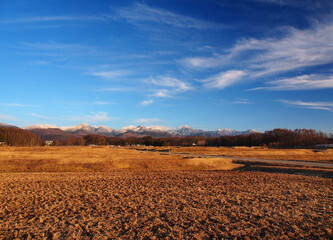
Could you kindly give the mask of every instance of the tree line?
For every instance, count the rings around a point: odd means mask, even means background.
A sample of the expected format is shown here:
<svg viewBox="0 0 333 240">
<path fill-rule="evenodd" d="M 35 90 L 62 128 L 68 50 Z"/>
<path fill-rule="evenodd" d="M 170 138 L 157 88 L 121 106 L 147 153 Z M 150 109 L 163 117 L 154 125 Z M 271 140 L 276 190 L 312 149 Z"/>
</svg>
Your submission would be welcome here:
<svg viewBox="0 0 333 240">
<path fill-rule="evenodd" d="M 200 146 L 256 146 L 266 146 L 272 148 L 311 148 L 318 144 L 333 144 L 333 134 L 329 135 L 310 129 L 297 129 L 293 130 L 285 129 L 275 129 L 261 133 L 255 133 L 247 135 L 212 137 L 203 137 L 199 136 L 187 137 L 174 137 L 154 138 L 150 136 L 140 137 L 142 138 L 134 137 L 123 138 L 117 137 L 108 137 L 94 134 L 81 137 L 71 137 L 64 140 L 54 140 L 54 145 L 59 146 L 76 146 L 99 145 L 118 145 L 122 146 L 135 145 L 158 146 L 191 146 L 195 145 Z M 34 146 L 43 145 L 46 143 L 31 132 L 17 128 L 0 128 L 0 142 L 4 142 L 8 145 L 19 146 Z"/>
<path fill-rule="evenodd" d="M 6 144 L 4 145 L 15 146 L 37 146 L 42 144 L 42 143 L 41 139 L 32 133 L 28 131 L 18 128 L 14 128 L 0 127 L 0 142 L 2 142 Z"/>
<path fill-rule="evenodd" d="M 212 137 L 203 137 L 199 136 L 185 137 L 173 137 L 155 138 L 147 136 L 141 138 L 129 137 L 131 138 L 108 137 L 97 135 L 87 135 L 82 138 L 68 138 L 64 143 L 58 142 L 58 144 L 69 145 L 118 145 L 122 146 L 135 145 L 158 146 L 222 146 L 266 146 L 272 148 L 311 148 L 318 144 L 329 144 L 333 143 L 332 133 L 329 137 L 327 134 L 310 129 L 297 129 L 293 130 L 283 129 L 275 129 L 261 133 L 255 133 L 247 135 Z"/>
</svg>

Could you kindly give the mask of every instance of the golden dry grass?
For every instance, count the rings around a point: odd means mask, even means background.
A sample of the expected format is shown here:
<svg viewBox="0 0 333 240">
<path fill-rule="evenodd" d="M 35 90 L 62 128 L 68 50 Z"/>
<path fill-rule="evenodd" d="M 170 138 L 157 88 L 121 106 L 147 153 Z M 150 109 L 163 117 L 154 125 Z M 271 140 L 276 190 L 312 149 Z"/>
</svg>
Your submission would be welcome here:
<svg viewBox="0 0 333 240">
<path fill-rule="evenodd" d="M 239 157 L 244 157 L 264 159 L 294 160 L 310 161 L 325 162 L 333 162 L 333 149 L 330 149 L 322 151 L 314 151 L 311 149 L 268 149 L 256 147 L 235 147 L 231 148 L 221 147 L 172 147 L 170 152 L 177 153 L 189 153 L 198 154 L 217 155 L 221 155 Z"/>
<path fill-rule="evenodd" d="M 183 158 L 182 156 L 170 155 L 156 152 L 136 151 L 131 149 L 102 147 L 0 147 L 0 172 L 62 172 L 109 171 L 122 169 L 123 170 L 231 170 L 240 167 L 241 165 L 232 163 L 232 160 L 220 158 L 216 159 L 202 158 L 190 159 L 192 158 Z"/>
</svg>

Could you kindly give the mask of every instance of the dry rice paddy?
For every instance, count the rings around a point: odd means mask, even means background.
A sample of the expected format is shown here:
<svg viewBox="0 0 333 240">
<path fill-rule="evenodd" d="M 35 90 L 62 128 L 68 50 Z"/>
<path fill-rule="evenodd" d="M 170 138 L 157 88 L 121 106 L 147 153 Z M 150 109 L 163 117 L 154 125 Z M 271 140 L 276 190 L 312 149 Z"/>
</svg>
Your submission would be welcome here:
<svg viewBox="0 0 333 240">
<path fill-rule="evenodd" d="M 266 239 L 332 239 L 333 223 L 333 183 L 331 179 L 327 179 L 290 175 L 231 171 L 119 171 L 100 173 L 1 173 L 0 178 L 0 239 L 7 239 L 160 239 L 235 239 L 261 238 Z"/>
<path fill-rule="evenodd" d="M 192 158 L 155 152 L 141 152 L 124 148 L 53 147 L 23 148 L 8 147 L 0 149 L 0 239 L 226 239 L 333 239 L 333 178 L 325 178 L 258 172 L 247 172 L 234 170 L 241 166 L 228 159 Z M 199 152 L 204 149 L 186 148 Z"/>
</svg>

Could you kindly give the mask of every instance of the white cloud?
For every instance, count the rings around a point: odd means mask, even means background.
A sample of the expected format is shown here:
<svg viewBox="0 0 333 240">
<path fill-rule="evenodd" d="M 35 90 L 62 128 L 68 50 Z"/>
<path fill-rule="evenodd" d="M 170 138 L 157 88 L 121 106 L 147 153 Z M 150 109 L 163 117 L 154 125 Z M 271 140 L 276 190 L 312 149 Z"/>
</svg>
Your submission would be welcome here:
<svg viewBox="0 0 333 240">
<path fill-rule="evenodd" d="M 321 65 L 333 63 L 333 21 L 314 24 L 311 28 L 303 30 L 289 27 L 284 29 L 284 33 L 280 38 L 250 39 L 244 39 L 240 41 L 231 48 L 225 51 L 226 55 L 216 54 L 210 57 L 192 57 L 179 60 L 183 65 L 199 70 L 211 68 L 228 67 L 235 67 L 247 73 L 248 79 L 256 79 L 264 76 L 273 75 L 294 71 L 303 68 L 315 67 Z M 322 88 L 331 87 L 330 80 L 324 83 Z"/>
<path fill-rule="evenodd" d="M 283 6 L 287 6 L 296 7 L 304 9 L 304 8 L 312 11 L 315 9 L 323 9 L 328 8 L 332 6 L 332 2 L 329 0 L 316 1 L 310 0 L 295 1 L 287 0 L 252 0 L 252 1 L 270 4 L 274 4 Z"/>
<path fill-rule="evenodd" d="M 37 61 L 30 61 L 29 64 L 34 65 L 41 66 L 45 66 L 50 64 L 52 62 L 40 60 L 35 60 Z"/>
<path fill-rule="evenodd" d="M 231 60 L 231 56 L 227 54 L 228 55 L 224 55 L 214 54 L 214 56 L 212 57 L 188 57 L 180 60 L 179 62 L 187 67 L 200 70 L 210 68 L 216 68 L 222 66 L 226 64 Z"/>
<path fill-rule="evenodd" d="M 54 22 L 76 22 L 80 21 L 84 22 L 93 21 L 105 21 L 109 19 L 113 19 L 114 17 L 110 15 L 83 15 L 79 16 L 61 15 L 55 15 L 51 16 L 35 16 L 23 18 L 11 19 L 0 21 L 0 24 L 5 24 L 26 23 L 33 23 Z"/>
<path fill-rule="evenodd" d="M 157 90 L 152 96 L 164 98 L 171 97 L 171 94 L 169 90 L 163 89 L 159 89 L 161 90 Z"/>
<path fill-rule="evenodd" d="M 67 118 L 69 121 L 82 122 L 97 122 L 108 121 L 112 121 L 113 119 L 112 117 L 108 116 L 109 115 L 105 112 L 91 112 L 90 114 L 84 115 L 75 116 L 71 116 Z"/>
<path fill-rule="evenodd" d="M 144 119 L 139 119 L 132 121 L 135 123 L 143 124 L 152 123 L 162 122 L 164 121 L 158 118 L 142 118 Z"/>
<path fill-rule="evenodd" d="M 81 44 L 72 44 L 62 43 L 51 41 L 48 42 L 40 43 L 27 43 L 29 42 L 24 43 L 20 46 L 15 46 L 18 48 L 20 48 L 28 50 L 49 51 L 56 51 L 60 50 L 65 51 L 84 51 L 92 48 L 89 47 Z"/>
<path fill-rule="evenodd" d="M 154 101 L 152 100 L 146 100 L 144 101 L 143 101 L 139 104 L 143 106 L 144 106 L 152 104 Z"/>
<path fill-rule="evenodd" d="M 304 67 L 316 66 L 323 64 L 332 63 L 333 59 L 333 24 L 332 22 L 328 24 L 319 24 L 310 29 L 304 30 L 289 28 L 285 36 L 279 39 L 267 39 L 259 40 L 253 39 L 247 40 L 237 44 L 230 52 L 235 55 L 248 51 L 254 51 L 255 55 L 250 60 L 250 68 L 255 72 L 254 77 L 275 73 L 277 73 L 289 71 Z"/>
<path fill-rule="evenodd" d="M 192 87 L 187 83 L 176 78 L 168 77 L 160 77 L 156 78 L 152 78 L 146 81 L 152 84 L 160 86 L 173 88 L 178 91 L 187 91 L 192 89 Z"/>
<path fill-rule="evenodd" d="M 88 73 L 88 75 L 100 77 L 106 79 L 111 79 L 123 76 L 128 74 L 128 72 L 124 71 L 97 71 L 99 72 L 94 72 Z"/>
<path fill-rule="evenodd" d="M 229 70 L 231 71 L 223 72 L 222 72 L 216 75 L 205 80 L 204 81 L 204 87 L 210 89 L 223 89 L 227 87 L 235 84 L 239 82 L 245 74 L 245 72 L 238 70 Z"/>
<path fill-rule="evenodd" d="M 115 103 L 100 101 L 96 101 L 94 102 L 93 103 L 93 104 L 98 105 L 110 105 Z"/>
<path fill-rule="evenodd" d="M 8 115 L 0 114 L 0 120 L 9 121 L 17 121 L 20 120 L 15 117 L 10 115 Z"/>
<path fill-rule="evenodd" d="M 108 88 L 104 88 L 96 89 L 93 91 L 102 92 L 137 92 L 141 91 L 140 89 L 132 87 L 110 87 Z"/>
<path fill-rule="evenodd" d="M 27 105 L 18 103 L 0 103 L 0 105 L 4 106 L 17 107 L 31 107 L 31 105 Z"/>
<path fill-rule="evenodd" d="M 37 118 L 46 119 L 52 119 L 54 118 L 50 117 L 38 114 L 34 113 L 30 113 L 29 115 Z"/>
<path fill-rule="evenodd" d="M 249 90 L 301 90 L 318 89 L 333 88 L 333 75 L 329 76 L 322 75 L 316 74 L 312 74 L 308 75 L 304 75 L 296 77 L 291 78 L 287 78 L 279 80 L 267 82 L 269 86 L 259 87 L 251 89 Z"/>
<path fill-rule="evenodd" d="M 217 29 L 223 27 L 221 24 L 217 24 L 215 23 L 197 19 L 191 17 L 185 16 L 168 11 L 164 9 L 159 9 L 148 6 L 146 4 L 136 3 L 132 6 L 127 8 L 121 8 L 116 11 L 119 18 L 125 18 L 129 22 L 135 24 L 142 22 L 156 22 L 154 23 L 169 25 L 174 27 L 183 28 L 206 29 Z"/>
<path fill-rule="evenodd" d="M 278 100 L 281 102 L 290 105 L 306 108 L 313 109 L 324 110 L 329 111 L 333 111 L 333 102 L 307 102 L 296 100 L 298 101 L 282 100 Z"/>
<path fill-rule="evenodd" d="M 237 99 L 233 102 L 231 103 L 236 104 L 250 104 L 249 100 L 244 98 L 239 98 Z"/>
</svg>

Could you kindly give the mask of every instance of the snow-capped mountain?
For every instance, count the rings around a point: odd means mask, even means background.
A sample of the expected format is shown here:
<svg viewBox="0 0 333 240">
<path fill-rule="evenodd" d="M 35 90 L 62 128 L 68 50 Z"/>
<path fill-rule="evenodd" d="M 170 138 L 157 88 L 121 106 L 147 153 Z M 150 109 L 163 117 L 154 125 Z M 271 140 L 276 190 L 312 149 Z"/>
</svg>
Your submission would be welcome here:
<svg viewBox="0 0 333 240">
<path fill-rule="evenodd" d="M 253 133 L 257 133 L 257 131 L 252 129 L 244 131 L 238 131 L 226 128 L 224 129 L 218 129 L 215 131 L 207 131 L 199 129 L 195 129 L 187 125 L 181 126 L 175 129 L 171 129 L 161 126 L 156 126 L 146 127 L 141 125 L 137 126 L 130 125 L 118 130 L 113 129 L 105 126 L 91 126 L 87 123 L 83 123 L 76 126 L 66 127 L 58 127 L 54 125 L 38 125 L 38 124 L 26 127 L 24 129 L 40 133 L 41 136 L 43 132 L 49 129 L 58 129 L 57 135 L 63 132 L 64 136 L 68 136 L 68 135 L 81 137 L 90 134 L 97 134 L 106 136 L 125 137 L 142 137 L 146 136 L 157 137 L 174 137 L 176 136 L 181 137 L 196 136 L 213 137 L 217 137 L 229 135 L 233 136 L 240 135 L 247 135 Z"/>
<path fill-rule="evenodd" d="M 95 133 L 101 134 L 105 134 L 105 133 L 109 134 L 115 131 L 114 129 L 101 125 L 102 126 L 97 127 L 95 131 Z"/>
<path fill-rule="evenodd" d="M 82 136 L 85 132 L 86 134 L 84 135 L 91 134 L 97 134 L 109 136 L 114 132 L 114 129 L 102 125 L 100 126 L 90 126 L 89 124 L 85 123 L 75 126 L 71 127 L 62 127 L 58 128 L 66 132 L 74 134 L 80 133 Z"/>
<path fill-rule="evenodd" d="M 175 129 L 172 130 L 172 129 L 168 131 L 170 134 L 178 136 L 201 136 L 204 131 L 202 130 L 194 129 L 187 125 L 183 125 L 185 126 L 180 126 Z"/>
<path fill-rule="evenodd" d="M 11 128 L 19 128 L 16 126 L 3 123 L 0 123 L 0 127 Z"/>
<path fill-rule="evenodd" d="M 217 130 L 214 135 L 219 136 L 229 136 L 227 135 L 231 136 L 244 135 L 248 135 L 254 133 L 258 133 L 258 131 L 251 129 L 244 131 L 239 131 L 226 128 L 224 129 L 217 129 Z"/>
<path fill-rule="evenodd" d="M 45 129 L 54 128 L 58 128 L 57 126 L 48 124 L 43 125 L 37 124 L 29 126 L 22 128 L 26 130 L 35 129 Z"/>
</svg>

